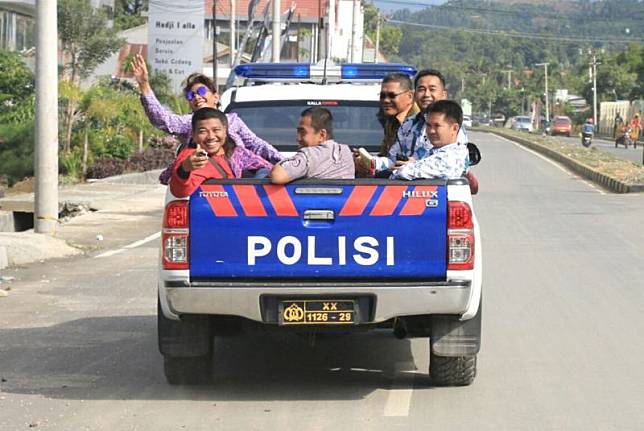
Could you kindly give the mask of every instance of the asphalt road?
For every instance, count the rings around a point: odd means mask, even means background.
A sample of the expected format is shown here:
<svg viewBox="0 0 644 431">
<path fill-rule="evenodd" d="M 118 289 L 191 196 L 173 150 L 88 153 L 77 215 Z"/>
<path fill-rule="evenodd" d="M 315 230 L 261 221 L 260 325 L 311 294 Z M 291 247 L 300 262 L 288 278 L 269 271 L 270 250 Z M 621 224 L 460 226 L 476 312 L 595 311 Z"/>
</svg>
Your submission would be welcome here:
<svg viewBox="0 0 644 431">
<path fill-rule="evenodd" d="M 216 340 L 215 385 L 203 387 L 171 387 L 165 383 L 156 342 L 156 240 L 104 257 L 84 257 L 48 262 L 4 273 L 15 277 L 8 296 L 0 299 L 0 430 L 257 430 L 290 429 L 306 430 L 351 429 L 386 430 L 640 430 L 644 421 L 643 318 L 644 195 L 607 194 L 550 162 L 503 139 L 486 134 L 474 134 L 484 159 L 475 169 L 482 188 L 475 201 L 484 241 L 484 295 L 483 342 L 476 381 L 471 386 L 460 388 L 431 388 L 427 380 L 428 352 L 427 340 L 396 340 L 388 331 L 321 339 L 312 347 L 305 338 L 257 332 Z M 136 227 L 141 239 L 154 233 L 154 223 L 147 230 Z"/>
</svg>

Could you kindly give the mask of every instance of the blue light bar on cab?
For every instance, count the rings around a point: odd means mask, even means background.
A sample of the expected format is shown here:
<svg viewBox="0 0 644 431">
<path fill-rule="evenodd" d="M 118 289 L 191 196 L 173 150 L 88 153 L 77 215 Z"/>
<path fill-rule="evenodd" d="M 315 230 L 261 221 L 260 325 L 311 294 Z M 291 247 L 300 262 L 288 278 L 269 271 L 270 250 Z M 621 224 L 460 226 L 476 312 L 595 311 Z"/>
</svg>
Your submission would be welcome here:
<svg viewBox="0 0 644 431">
<path fill-rule="evenodd" d="M 406 74 L 413 78 L 416 73 L 416 69 L 409 65 L 389 63 L 354 63 L 352 64 L 345 64 L 341 65 L 341 78 L 344 80 L 381 80 L 387 75 L 391 73 L 401 73 Z"/>
<path fill-rule="evenodd" d="M 310 78 L 310 65 L 303 63 L 250 63 L 236 66 L 234 69 L 236 75 L 247 79 L 284 80 L 301 80 Z"/>
</svg>

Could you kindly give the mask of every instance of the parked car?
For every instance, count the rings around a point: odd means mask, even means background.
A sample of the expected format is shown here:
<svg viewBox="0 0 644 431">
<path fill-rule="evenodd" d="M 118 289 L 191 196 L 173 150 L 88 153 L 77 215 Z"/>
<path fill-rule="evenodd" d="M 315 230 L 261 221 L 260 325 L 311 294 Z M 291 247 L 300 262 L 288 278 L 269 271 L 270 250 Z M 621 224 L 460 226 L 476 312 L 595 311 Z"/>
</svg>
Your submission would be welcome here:
<svg viewBox="0 0 644 431">
<path fill-rule="evenodd" d="M 572 122 L 570 118 L 566 116 L 555 116 L 552 123 L 551 132 L 551 136 L 560 135 L 565 135 L 569 137 L 571 136 L 572 128 Z"/>
<path fill-rule="evenodd" d="M 532 121 L 531 117 L 527 116 L 519 116 L 515 117 L 511 127 L 514 130 L 533 132 L 533 128 Z"/>
<path fill-rule="evenodd" d="M 463 126 L 467 128 L 471 128 L 472 126 L 472 120 L 470 116 L 466 115 L 464 115 L 463 118 Z"/>
<path fill-rule="evenodd" d="M 498 127 L 503 127 L 506 121 L 506 117 L 502 114 L 495 114 L 495 115 L 492 120 L 492 125 Z"/>
<path fill-rule="evenodd" d="M 479 119 L 479 125 L 482 126 L 490 126 L 492 125 L 492 121 L 491 119 L 486 117 L 483 117 Z"/>
</svg>

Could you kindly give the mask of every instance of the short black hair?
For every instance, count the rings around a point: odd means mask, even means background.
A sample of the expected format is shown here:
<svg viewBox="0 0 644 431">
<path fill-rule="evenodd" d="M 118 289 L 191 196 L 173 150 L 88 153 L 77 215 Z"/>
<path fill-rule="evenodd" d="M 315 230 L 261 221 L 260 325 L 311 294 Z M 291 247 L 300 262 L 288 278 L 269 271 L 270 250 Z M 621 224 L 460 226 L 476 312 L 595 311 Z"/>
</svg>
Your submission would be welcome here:
<svg viewBox="0 0 644 431">
<path fill-rule="evenodd" d="M 202 84 L 208 88 L 212 93 L 217 93 L 217 89 L 212 79 L 205 75 L 201 73 L 194 73 L 189 75 L 187 79 L 183 91 L 186 95 L 190 89 L 197 83 Z"/>
<path fill-rule="evenodd" d="M 311 118 L 311 124 L 314 130 L 318 132 L 322 129 L 327 130 L 327 139 L 333 139 L 333 117 L 330 111 L 327 109 L 319 107 L 313 107 L 309 108 L 301 112 L 301 117 L 307 117 L 307 116 Z"/>
<path fill-rule="evenodd" d="M 385 76 L 382 81 L 383 84 L 391 82 L 396 82 L 400 84 L 401 90 L 408 91 L 412 91 L 412 82 L 410 78 L 407 74 L 401 73 L 395 72 L 397 73 L 391 73 Z"/>
<path fill-rule="evenodd" d="M 463 117 L 463 113 L 461 108 L 459 104 L 454 101 L 450 100 L 441 100 L 434 103 L 428 107 L 425 111 L 428 118 L 431 113 L 440 113 L 444 114 L 447 122 L 452 123 L 456 123 L 460 126 L 462 125 Z"/>
<path fill-rule="evenodd" d="M 193 133 L 198 129 L 198 122 L 213 118 L 219 120 L 226 129 L 227 132 L 228 128 L 228 122 L 226 114 L 216 109 L 209 107 L 206 107 L 199 109 L 193 113 L 191 121 Z M 226 158 L 230 158 L 234 150 L 236 145 L 227 134 L 226 142 L 224 144 L 224 150 Z"/>
<path fill-rule="evenodd" d="M 197 127 L 197 122 L 212 118 L 218 119 L 223 124 L 226 129 L 228 129 L 228 123 L 226 115 L 222 112 L 216 109 L 209 107 L 204 107 L 194 112 L 191 121 L 192 127 L 192 131 L 195 131 Z"/>
<path fill-rule="evenodd" d="M 426 76 L 433 76 L 437 77 L 440 81 L 444 89 L 446 88 L 446 82 L 444 77 L 441 72 L 435 69 L 424 69 L 419 71 L 416 75 L 414 79 L 414 88 L 416 88 L 420 79 Z"/>
</svg>

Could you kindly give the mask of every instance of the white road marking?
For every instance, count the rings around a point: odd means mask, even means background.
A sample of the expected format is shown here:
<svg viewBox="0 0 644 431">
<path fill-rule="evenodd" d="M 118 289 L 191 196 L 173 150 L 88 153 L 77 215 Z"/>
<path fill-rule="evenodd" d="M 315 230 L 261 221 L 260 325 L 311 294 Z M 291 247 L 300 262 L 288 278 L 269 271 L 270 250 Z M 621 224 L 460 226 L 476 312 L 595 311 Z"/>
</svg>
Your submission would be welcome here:
<svg viewBox="0 0 644 431">
<path fill-rule="evenodd" d="M 606 193 L 600 189 L 593 184 L 567 169 L 556 162 L 539 153 L 502 136 L 491 133 L 496 137 L 500 139 L 510 143 L 521 149 L 530 153 L 540 158 L 545 161 L 554 166 L 565 173 L 573 177 L 577 178 L 591 188 L 602 195 L 606 195 Z"/>
<path fill-rule="evenodd" d="M 105 252 L 93 257 L 98 258 L 109 257 L 114 255 L 119 254 L 129 249 L 135 248 L 147 243 L 160 237 L 161 232 L 159 231 L 141 240 L 134 242 L 123 247 L 119 249 L 111 250 Z"/>
<path fill-rule="evenodd" d="M 396 382 L 396 378 L 398 378 L 402 375 L 410 375 L 415 376 L 416 373 L 412 371 L 405 371 L 414 368 L 414 362 L 396 362 L 392 385 L 388 392 L 387 400 L 384 409 L 384 417 L 407 417 L 409 413 L 413 389 L 409 387 L 409 380 L 405 378 L 405 382 L 399 383 Z"/>
</svg>

